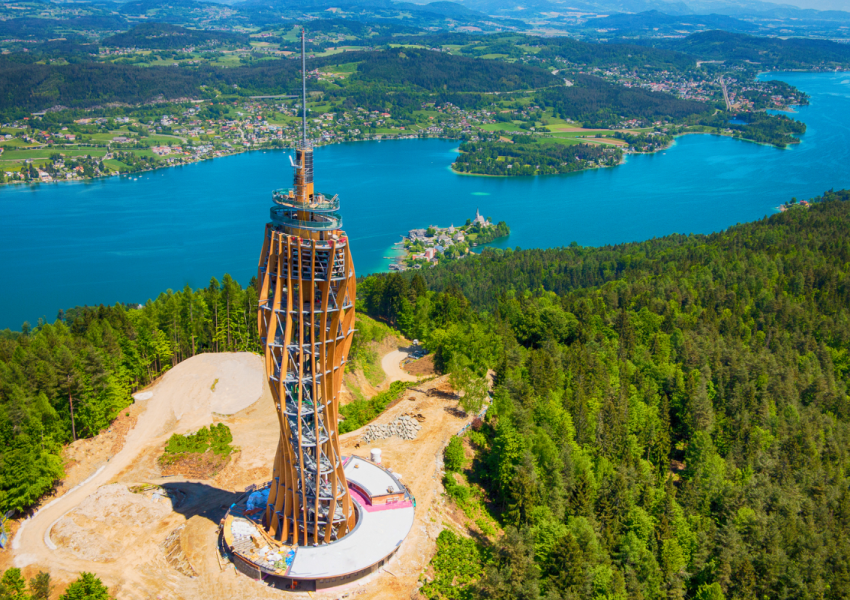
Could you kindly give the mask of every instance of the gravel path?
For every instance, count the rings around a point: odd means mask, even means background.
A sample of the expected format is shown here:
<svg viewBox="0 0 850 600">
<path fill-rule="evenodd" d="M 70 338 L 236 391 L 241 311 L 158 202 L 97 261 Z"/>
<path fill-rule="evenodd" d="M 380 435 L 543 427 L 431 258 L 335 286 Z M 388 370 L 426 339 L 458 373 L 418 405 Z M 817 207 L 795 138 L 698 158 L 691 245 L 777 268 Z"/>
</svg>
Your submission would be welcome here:
<svg viewBox="0 0 850 600">
<path fill-rule="evenodd" d="M 385 355 L 382 359 L 381 365 L 383 370 L 387 375 L 389 381 L 400 381 L 413 382 L 418 381 L 419 378 L 408 373 L 401 368 L 401 361 L 408 357 L 410 354 L 407 349 L 400 348 Z"/>
</svg>

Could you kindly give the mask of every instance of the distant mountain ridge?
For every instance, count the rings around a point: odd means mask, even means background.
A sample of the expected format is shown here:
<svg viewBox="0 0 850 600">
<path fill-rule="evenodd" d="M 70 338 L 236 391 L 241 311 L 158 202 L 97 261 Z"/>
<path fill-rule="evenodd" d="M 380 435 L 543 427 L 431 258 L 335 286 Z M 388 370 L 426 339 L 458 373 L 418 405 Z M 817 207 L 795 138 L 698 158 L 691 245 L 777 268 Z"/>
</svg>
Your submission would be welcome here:
<svg viewBox="0 0 850 600">
<path fill-rule="evenodd" d="M 514 0 L 455 0 L 460 4 L 474 10 L 493 15 L 520 16 L 524 13 L 539 12 L 554 12 L 558 13 L 582 11 L 598 13 L 638 13 L 656 11 L 669 15 L 701 15 L 714 14 L 734 17 L 749 16 L 805 19 L 819 21 L 850 21 L 850 12 L 832 10 L 824 11 L 799 8 L 795 6 L 754 0 L 680 0 L 676 1 L 654 0 L 528 0 L 521 2 Z"/>
<path fill-rule="evenodd" d="M 246 44 L 249 40 L 248 36 L 225 32 L 188 29 L 166 23 L 142 23 L 128 31 L 105 38 L 102 42 L 103 46 L 144 48 L 151 49 L 175 49 L 190 46 L 204 46 L 214 44 Z"/>
<path fill-rule="evenodd" d="M 710 29 L 721 29 L 727 31 L 758 31 L 758 26 L 748 22 L 725 15 L 714 14 L 704 15 L 670 15 L 654 10 L 634 14 L 621 13 L 588 21 L 588 25 L 600 28 L 639 32 L 664 27 L 668 28 L 698 26 Z"/>
<path fill-rule="evenodd" d="M 821 63 L 825 66 L 850 63 L 850 45 L 841 44 L 825 40 L 803 39 L 793 38 L 787 39 L 751 36 L 723 31 L 710 31 L 691 35 L 686 38 L 664 44 L 668 48 L 704 59 L 735 61 L 745 60 L 750 62 L 782 68 L 802 68 Z"/>
</svg>

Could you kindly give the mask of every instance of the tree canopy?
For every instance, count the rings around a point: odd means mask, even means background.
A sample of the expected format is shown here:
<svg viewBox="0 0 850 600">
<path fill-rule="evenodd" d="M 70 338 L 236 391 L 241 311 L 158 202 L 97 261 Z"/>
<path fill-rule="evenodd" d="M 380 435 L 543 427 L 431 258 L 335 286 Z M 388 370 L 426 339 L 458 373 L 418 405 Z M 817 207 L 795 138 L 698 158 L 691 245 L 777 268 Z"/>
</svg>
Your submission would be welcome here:
<svg viewBox="0 0 850 600">
<path fill-rule="evenodd" d="M 601 248 L 494 251 L 413 274 L 366 278 L 362 285 L 365 309 L 392 316 L 403 330 L 423 340 L 441 366 L 461 361 L 497 372 L 488 423 L 469 438 L 477 454 L 466 474 L 483 486 L 505 533 L 495 543 L 483 542 L 474 565 L 445 560 L 459 545 L 448 537 L 431 565 L 477 581 L 446 592 L 451 577 L 438 571 L 424 590 L 430 598 L 846 598 L 850 593 L 850 482 L 846 474 L 850 444 L 850 201 L 849 192 L 826 193 L 809 207 L 793 206 L 780 214 L 711 235 L 676 236 Z M 452 480 L 445 489 L 453 496 L 466 498 L 470 490 Z"/>
</svg>

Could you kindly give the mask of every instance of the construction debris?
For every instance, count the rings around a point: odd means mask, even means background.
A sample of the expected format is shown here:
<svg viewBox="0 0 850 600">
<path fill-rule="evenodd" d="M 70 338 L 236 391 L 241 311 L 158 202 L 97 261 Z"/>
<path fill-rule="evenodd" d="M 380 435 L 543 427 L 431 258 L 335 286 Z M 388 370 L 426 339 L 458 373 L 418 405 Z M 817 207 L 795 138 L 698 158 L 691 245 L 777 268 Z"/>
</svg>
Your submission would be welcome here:
<svg viewBox="0 0 850 600">
<path fill-rule="evenodd" d="M 231 529 L 234 541 L 232 551 L 258 565 L 272 571 L 285 571 L 294 559 L 295 551 L 288 547 L 271 547 L 254 524 L 240 519 L 233 519 Z"/>
<path fill-rule="evenodd" d="M 416 420 L 425 421 L 422 415 L 411 416 L 406 414 L 398 417 L 392 422 L 386 425 L 368 425 L 362 438 L 361 443 L 369 443 L 376 440 L 384 439 L 396 436 L 404 440 L 412 440 L 416 438 L 422 427 Z"/>
<path fill-rule="evenodd" d="M 186 524 L 182 524 L 173 530 L 163 543 L 162 546 L 166 556 L 166 560 L 175 570 L 188 577 L 196 577 L 197 574 L 185 555 L 181 541 L 181 536 Z"/>
</svg>

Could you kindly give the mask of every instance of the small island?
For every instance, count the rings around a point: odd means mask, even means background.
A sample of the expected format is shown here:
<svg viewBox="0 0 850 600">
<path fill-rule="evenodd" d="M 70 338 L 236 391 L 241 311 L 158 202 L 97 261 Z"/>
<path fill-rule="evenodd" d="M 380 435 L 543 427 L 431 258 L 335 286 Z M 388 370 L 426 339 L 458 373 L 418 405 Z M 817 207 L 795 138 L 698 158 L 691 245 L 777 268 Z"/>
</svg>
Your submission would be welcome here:
<svg viewBox="0 0 850 600">
<path fill-rule="evenodd" d="M 471 247 L 482 245 L 510 235 L 509 226 L 503 221 L 493 224 L 489 218 L 484 218 L 477 209 L 475 217 L 467 220 L 463 226 L 456 227 L 452 224 L 447 229 L 431 225 L 426 229 L 412 229 L 397 246 L 403 246 L 406 253 L 388 267 L 393 271 L 401 271 L 437 265 L 440 259 L 453 260 L 463 258 L 471 253 Z"/>
</svg>

